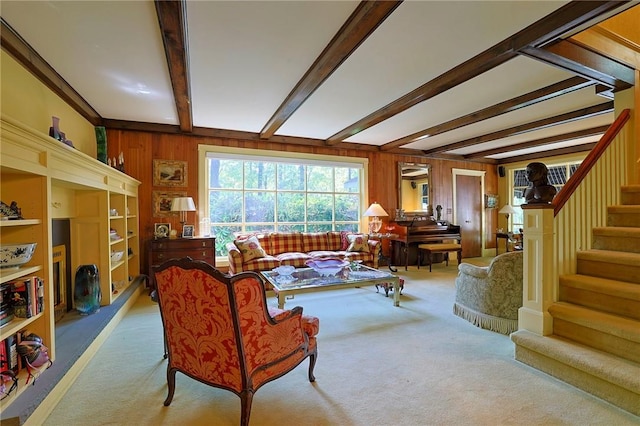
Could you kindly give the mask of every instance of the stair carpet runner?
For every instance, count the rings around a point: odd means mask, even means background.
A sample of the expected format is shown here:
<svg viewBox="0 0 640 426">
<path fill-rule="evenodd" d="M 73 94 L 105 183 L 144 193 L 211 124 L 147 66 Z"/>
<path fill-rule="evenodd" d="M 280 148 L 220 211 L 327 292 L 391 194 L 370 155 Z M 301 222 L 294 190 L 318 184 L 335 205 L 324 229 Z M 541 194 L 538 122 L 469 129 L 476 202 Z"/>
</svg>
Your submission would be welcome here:
<svg viewBox="0 0 640 426">
<path fill-rule="evenodd" d="M 543 337 L 524 330 L 515 332 L 511 337 L 516 345 L 516 359 L 558 378 L 640 417 L 640 185 L 622 186 L 621 205 L 608 207 L 607 227 L 593 228 L 592 249 L 577 253 L 577 274 L 560 276 L 559 301 L 550 306 L 549 312 L 553 319 L 553 335 Z"/>
</svg>

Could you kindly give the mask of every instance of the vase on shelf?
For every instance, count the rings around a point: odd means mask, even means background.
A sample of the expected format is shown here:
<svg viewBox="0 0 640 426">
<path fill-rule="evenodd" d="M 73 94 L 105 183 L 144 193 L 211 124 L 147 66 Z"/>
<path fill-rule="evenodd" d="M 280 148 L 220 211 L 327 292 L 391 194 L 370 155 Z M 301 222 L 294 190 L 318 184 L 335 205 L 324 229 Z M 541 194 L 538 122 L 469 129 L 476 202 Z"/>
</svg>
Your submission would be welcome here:
<svg viewBox="0 0 640 426">
<path fill-rule="evenodd" d="M 97 147 L 97 159 L 107 165 L 107 141 L 106 128 L 103 126 L 96 126 L 95 128 Z"/>
<path fill-rule="evenodd" d="M 89 315 L 98 312 L 99 310 L 102 297 L 100 285 L 100 278 L 98 268 L 94 263 L 89 265 L 81 265 L 77 268 L 75 278 L 74 302 L 76 310 L 82 315 Z"/>
</svg>

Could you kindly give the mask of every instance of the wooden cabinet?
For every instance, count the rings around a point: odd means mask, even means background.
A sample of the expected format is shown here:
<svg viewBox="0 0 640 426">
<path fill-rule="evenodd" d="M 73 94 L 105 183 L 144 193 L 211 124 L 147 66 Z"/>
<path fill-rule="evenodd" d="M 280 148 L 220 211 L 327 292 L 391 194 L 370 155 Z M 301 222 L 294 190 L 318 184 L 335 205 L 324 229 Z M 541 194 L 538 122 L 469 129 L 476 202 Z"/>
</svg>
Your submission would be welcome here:
<svg viewBox="0 0 640 426">
<path fill-rule="evenodd" d="M 201 260 L 205 261 L 215 267 L 215 237 L 203 237 L 201 238 L 183 238 L 171 239 L 167 238 L 159 239 L 152 239 L 148 241 L 148 259 L 149 269 L 148 274 L 152 281 L 153 273 L 152 268 L 159 265 L 168 260 L 174 258 L 180 258 L 188 256 L 195 260 Z"/>
<path fill-rule="evenodd" d="M 0 220 L 0 238 L 2 244 L 17 243 L 38 243 L 33 256 L 25 266 L 12 269 L 0 269 L 0 284 L 30 276 L 38 276 L 44 280 L 44 310 L 31 318 L 15 318 L 0 329 L 0 341 L 27 329 L 39 335 L 48 348 L 51 359 L 56 359 L 52 239 L 52 219 L 70 219 L 71 271 L 83 264 L 96 264 L 100 268 L 103 306 L 112 303 L 140 272 L 137 193 L 140 182 L 40 132 L 3 115 L 1 121 L 0 192 L 5 203 L 16 201 L 25 220 Z M 0 402 L 0 411 L 4 411 L 22 392 L 39 392 L 32 386 L 25 386 L 27 372 L 23 369 L 19 374 L 20 386 Z M 123 251 L 122 259 L 112 261 L 111 251 Z M 118 238 L 111 239 L 111 229 L 117 229 Z M 112 292 L 112 283 L 117 283 L 120 291 Z"/>
</svg>

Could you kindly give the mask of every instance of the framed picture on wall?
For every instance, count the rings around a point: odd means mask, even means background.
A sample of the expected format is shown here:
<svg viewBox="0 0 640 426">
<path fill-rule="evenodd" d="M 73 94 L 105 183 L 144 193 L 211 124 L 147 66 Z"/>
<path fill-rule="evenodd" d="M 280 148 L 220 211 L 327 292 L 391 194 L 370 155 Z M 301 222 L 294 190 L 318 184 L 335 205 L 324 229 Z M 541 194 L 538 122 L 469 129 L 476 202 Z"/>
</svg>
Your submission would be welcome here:
<svg viewBox="0 0 640 426">
<path fill-rule="evenodd" d="M 167 160 L 153 160 L 153 186 L 168 186 L 187 187 L 187 161 Z"/>
<path fill-rule="evenodd" d="M 492 194 L 485 194 L 485 207 L 488 208 L 496 208 L 498 204 L 498 195 Z"/>
<path fill-rule="evenodd" d="M 152 191 L 153 215 L 155 217 L 163 217 L 176 216 L 180 213 L 171 211 L 171 206 L 173 198 L 180 197 L 184 197 L 187 195 L 186 191 Z"/>
</svg>

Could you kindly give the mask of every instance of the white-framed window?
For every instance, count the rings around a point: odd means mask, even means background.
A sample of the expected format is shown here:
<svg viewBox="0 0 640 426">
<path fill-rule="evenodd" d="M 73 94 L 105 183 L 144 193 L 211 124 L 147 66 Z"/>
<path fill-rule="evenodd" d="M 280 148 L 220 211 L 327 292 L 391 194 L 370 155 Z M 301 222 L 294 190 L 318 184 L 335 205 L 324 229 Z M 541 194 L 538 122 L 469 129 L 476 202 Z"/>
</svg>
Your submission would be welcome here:
<svg viewBox="0 0 640 426">
<path fill-rule="evenodd" d="M 286 231 L 315 232 L 348 230 L 358 232 L 361 228 L 362 213 L 366 207 L 365 179 L 368 160 L 361 158 L 340 157 L 293 153 L 244 149 L 235 149 L 205 145 L 200 145 L 199 183 L 200 217 L 210 219 L 210 233 L 216 236 L 216 257 L 227 258 L 226 244 L 234 240 L 234 233 Z"/>
<path fill-rule="evenodd" d="M 526 168 L 512 169 L 512 188 L 510 192 L 512 195 L 511 203 L 514 208 L 515 212 L 512 216 L 511 225 L 511 232 L 519 233 L 520 229 L 524 227 L 523 211 L 519 206 L 525 202 L 524 191 L 529 185 L 526 175 Z M 549 171 L 548 176 L 549 183 L 555 187 L 558 193 L 565 184 L 570 176 L 576 171 L 581 162 L 570 162 L 562 164 L 550 165 L 546 165 Z"/>
</svg>

